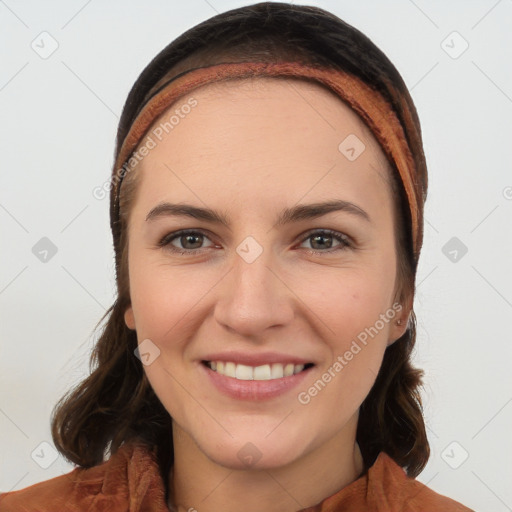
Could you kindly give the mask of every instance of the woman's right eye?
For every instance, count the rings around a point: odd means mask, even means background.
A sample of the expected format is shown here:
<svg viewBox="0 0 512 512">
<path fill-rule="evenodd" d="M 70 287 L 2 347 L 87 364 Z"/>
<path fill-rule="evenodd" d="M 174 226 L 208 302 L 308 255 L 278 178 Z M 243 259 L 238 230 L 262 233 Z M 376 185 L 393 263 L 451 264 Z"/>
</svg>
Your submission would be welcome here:
<svg viewBox="0 0 512 512">
<path fill-rule="evenodd" d="M 194 230 L 182 230 L 168 234 L 161 239 L 158 245 L 172 252 L 176 252 L 180 254 L 194 254 L 205 248 L 201 247 L 204 240 L 210 240 L 205 234 L 200 231 Z M 175 243 L 181 245 L 176 247 Z"/>
</svg>

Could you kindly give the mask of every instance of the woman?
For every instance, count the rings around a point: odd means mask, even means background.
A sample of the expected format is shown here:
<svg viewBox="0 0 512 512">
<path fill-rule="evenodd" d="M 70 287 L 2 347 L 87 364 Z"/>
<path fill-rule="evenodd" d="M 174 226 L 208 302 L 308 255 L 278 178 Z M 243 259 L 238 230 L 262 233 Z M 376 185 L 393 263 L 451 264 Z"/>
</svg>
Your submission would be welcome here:
<svg viewBox="0 0 512 512">
<path fill-rule="evenodd" d="M 386 57 L 360 32 L 322 9 L 279 3 L 262 3 L 225 12 L 189 30 L 155 57 L 132 87 L 120 120 L 111 185 L 111 222 L 116 258 L 117 300 L 107 313 L 108 321 L 93 354 L 97 369 L 57 405 L 52 420 L 53 440 L 60 453 L 80 467 L 67 474 L 0 497 L 0 510 L 219 511 L 327 511 L 470 510 L 414 480 L 428 461 L 429 451 L 419 393 L 422 373 L 410 364 L 415 339 L 414 282 L 423 236 L 423 208 L 427 190 L 427 174 L 416 110 L 401 77 Z"/>
</svg>

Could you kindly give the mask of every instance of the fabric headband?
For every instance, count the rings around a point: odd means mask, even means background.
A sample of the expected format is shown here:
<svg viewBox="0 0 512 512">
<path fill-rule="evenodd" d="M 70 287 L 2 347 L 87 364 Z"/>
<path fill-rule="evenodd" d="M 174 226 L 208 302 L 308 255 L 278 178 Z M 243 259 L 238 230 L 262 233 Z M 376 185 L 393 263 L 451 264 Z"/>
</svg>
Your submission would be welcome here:
<svg viewBox="0 0 512 512">
<path fill-rule="evenodd" d="M 379 93 L 351 74 L 332 68 L 319 68 L 296 62 L 237 62 L 216 64 L 211 66 L 192 69 L 179 74 L 163 84 L 143 106 L 130 128 L 117 155 L 112 174 L 111 191 L 111 227 L 114 237 L 114 243 L 117 250 L 120 236 L 119 191 L 123 178 L 133 164 L 127 165 L 136 149 L 158 116 L 165 112 L 175 101 L 195 88 L 217 81 L 258 76 L 274 76 L 312 79 L 326 86 L 343 100 L 362 118 L 380 144 L 388 159 L 397 168 L 409 204 L 414 257 L 417 262 L 422 242 L 422 193 L 416 178 L 415 164 L 402 126 L 390 103 Z"/>
</svg>

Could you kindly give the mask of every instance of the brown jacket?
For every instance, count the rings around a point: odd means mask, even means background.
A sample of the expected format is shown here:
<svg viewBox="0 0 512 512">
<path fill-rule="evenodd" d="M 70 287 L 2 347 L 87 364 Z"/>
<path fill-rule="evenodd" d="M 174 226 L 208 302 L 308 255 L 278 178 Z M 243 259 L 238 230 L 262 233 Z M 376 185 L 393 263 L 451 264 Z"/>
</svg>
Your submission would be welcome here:
<svg viewBox="0 0 512 512">
<path fill-rule="evenodd" d="M 35 484 L 23 489 L 0 494 L 0 512 L 169 512 L 165 499 L 165 487 L 159 471 L 154 452 L 142 443 L 133 441 L 125 444 L 104 463 L 88 469 L 77 468 L 66 474 Z M 403 470 L 383 451 L 367 473 L 318 505 L 302 510 L 305 512 L 475 512 L 470 509 L 446 497 L 439 495 L 415 479 L 408 478 Z"/>
</svg>

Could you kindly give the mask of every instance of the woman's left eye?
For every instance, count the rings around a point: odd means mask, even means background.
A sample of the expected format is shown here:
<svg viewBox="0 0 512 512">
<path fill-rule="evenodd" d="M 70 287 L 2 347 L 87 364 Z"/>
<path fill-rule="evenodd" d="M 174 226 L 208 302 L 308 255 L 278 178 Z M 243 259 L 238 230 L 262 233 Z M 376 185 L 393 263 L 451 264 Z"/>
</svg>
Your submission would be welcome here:
<svg viewBox="0 0 512 512">
<path fill-rule="evenodd" d="M 164 247 L 168 250 L 182 254 L 191 254 L 215 245 L 212 242 L 210 246 L 202 247 L 204 240 L 210 240 L 205 234 L 200 231 L 194 230 L 184 230 L 171 233 L 162 238 L 158 244 L 159 247 Z M 309 240 L 312 246 L 309 252 L 322 253 L 330 252 L 347 249 L 351 246 L 349 238 L 345 235 L 335 231 L 323 229 L 310 232 L 302 239 L 302 244 Z M 340 243 L 333 248 L 333 239 Z M 175 240 L 180 246 L 174 244 Z M 320 248 L 314 248 L 315 245 Z"/>
<path fill-rule="evenodd" d="M 325 249 L 325 245 L 328 245 L 327 250 L 320 251 L 313 247 L 312 250 L 314 252 L 328 252 L 328 253 L 339 250 L 345 250 L 351 246 L 348 236 L 338 232 L 330 230 L 318 230 L 309 233 L 304 240 L 304 242 L 310 240 L 312 241 L 311 244 L 319 245 Z M 339 242 L 338 246 L 332 247 L 333 242 L 332 241 L 333 239 Z"/>
</svg>

